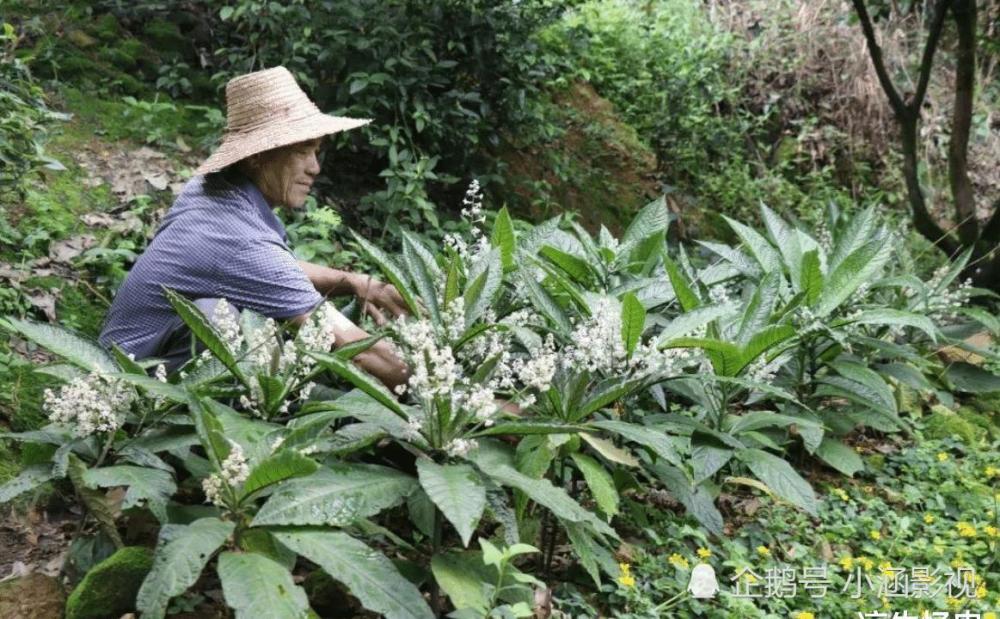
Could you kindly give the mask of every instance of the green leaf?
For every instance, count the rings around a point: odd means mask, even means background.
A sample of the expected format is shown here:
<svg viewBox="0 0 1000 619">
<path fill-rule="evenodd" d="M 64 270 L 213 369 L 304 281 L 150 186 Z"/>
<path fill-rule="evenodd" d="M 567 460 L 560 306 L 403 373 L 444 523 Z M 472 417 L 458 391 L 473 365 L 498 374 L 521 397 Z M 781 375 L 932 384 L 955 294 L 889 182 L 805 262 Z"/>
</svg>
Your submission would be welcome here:
<svg viewBox="0 0 1000 619">
<path fill-rule="evenodd" d="M 402 270 L 387 254 L 352 230 L 351 235 L 365 255 L 376 264 L 388 280 L 394 285 L 406 304 L 411 313 L 418 318 L 423 316 L 423 312 L 413 295 L 408 282 Z"/>
<path fill-rule="evenodd" d="M 628 355 L 631 356 L 635 349 L 640 339 L 645 327 L 646 313 L 645 309 L 633 293 L 628 293 L 622 298 L 621 321 L 621 332 L 624 345 Z"/>
<path fill-rule="evenodd" d="M 663 234 L 669 225 L 670 215 L 667 208 L 665 196 L 660 196 L 642 208 L 629 225 L 622 238 L 622 245 L 637 245 L 652 236 Z"/>
<path fill-rule="evenodd" d="M 434 615 L 418 590 L 412 583 L 402 576 L 390 560 L 360 541 L 344 533 L 337 531 L 298 529 L 275 532 L 275 537 L 284 545 L 316 564 L 332 577 L 345 585 L 365 608 L 389 619 L 432 619 Z"/>
<path fill-rule="evenodd" d="M 741 240 L 761 266 L 762 270 L 767 273 L 781 270 L 781 259 L 778 253 L 763 236 L 751 228 L 726 216 L 722 216 Z"/>
<path fill-rule="evenodd" d="M 585 426 L 574 424 L 529 419 L 524 421 L 518 420 L 502 422 L 475 432 L 472 436 L 478 437 L 485 436 L 508 436 L 554 434 L 572 434 L 586 430 Z"/>
<path fill-rule="evenodd" d="M 701 303 L 699 299 L 680 272 L 677 266 L 664 249 L 663 254 L 664 264 L 670 283 L 679 302 L 682 308 L 686 312 L 690 312 L 699 307 Z"/>
<path fill-rule="evenodd" d="M 664 342 L 660 348 L 675 348 L 679 347 L 690 348 L 700 348 L 706 351 L 712 363 L 716 373 L 721 376 L 734 376 L 745 366 L 744 353 L 739 347 L 732 343 L 709 338 L 681 337 Z"/>
<path fill-rule="evenodd" d="M 939 331 L 931 320 L 925 316 L 917 313 L 888 308 L 879 308 L 863 311 L 858 315 L 844 321 L 849 324 L 872 324 L 914 327 L 924 332 L 932 341 L 936 342 Z"/>
<path fill-rule="evenodd" d="M 393 394 L 380 382 L 356 366 L 352 362 L 342 360 L 335 355 L 314 352 L 309 354 L 322 365 L 326 367 L 370 396 L 402 419 L 407 421 L 408 417 Z"/>
<path fill-rule="evenodd" d="M 281 483 L 260 509 L 252 522 L 253 526 L 270 525 L 317 525 L 348 526 L 354 519 L 372 516 L 387 508 L 400 504 L 416 485 L 415 480 L 405 474 L 384 466 L 356 464 L 338 464 L 333 466 L 320 468 L 316 473 L 306 477 L 291 479 Z"/>
<path fill-rule="evenodd" d="M 631 467 L 638 467 L 640 463 L 636 457 L 629 452 L 623 449 L 618 447 L 608 440 L 591 434 L 586 432 L 581 432 L 578 436 L 599 454 L 608 461 Z"/>
<path fill-rule="evenodd" d="M 766 274 L 757 285 L 746 307 L 740 323 L 736 342 L 741 346 L 746 346 L 752 336 L 767 326 L 776 303 L 778 299 L 781 274 L 774 272 Z"/>
<path fill-rule="evenodd" d="M 816 516 L 818 507 L 815 493 L 809 484 L 783 459 L 767 452 L 757 449 L 745 449 L 737 452 L 737 457 L 746 464 L 756 477 L 773 490 L 776 495 L 803 509 L 811 515 Z"/>
<path fill-rule="evenodd" d="M 96 344 L 62 327 L 8 317 L 5 322 L 15 331 L 61 357 L 82 368 L 91 372 L 98 371 L 106 373 L 114 373 L 121 370 L 107 352 Z"/>
<path fill-rule="evenodd" d="M 563 489 L 555 486 L 546 479 L 533 479 L 506 465 L 488 467 L 480 466 L 484 473 L 500 483 L 517 489 L 523 492 L 532 500 L 548 509 L 556 516 L 562 519 L 574 522 L 586 523 L 598 532 L 613 538 L 617 539 L 617 534 L 608 525 L 574 501 Z"/>
<path fill-rule="evenodd" d="M 138 363 L 130 357 L 116 344 L 112 343 L 111 352 L 115 361 L 124 372 L 135 375 L 146 376 L 146 370 Z"/>
<path fill-rule="evenodd" d="M 802 251 L 797 232 L 767 206 L 761 202 L 762 217 L 769 235 L 783 258 L 792 282 L 799 282 L 801 277 L 800 271 L 802 264 Z"/>
<path fill-rule="evenodd" d="M 733 450 L 712 437 L 700 432 L 692 434 L 691 443 L 691 452 L 690 461 L 694 483 L 699 483 L 711 477 L 729 462 L 734 454 Z"/>
<path fill-rule="evenodd" d="M 578 421 L 624 397 L 642 386 L 644 380 L 640 378 L 628 380 L 624 380 L 620 378 L 612 377 L 603 381 L 597 385 L 575 411 L 571 411 L 571 420 Z"/>
<path fill-rule="evenodd" d="M 444 301 L 445 307 L 459 297 L 460 291 L 460 275 L 459 258 L 456 256 L 451 259 L 447 273 L 444 295 Z"/>
<path fill-rule="evenodd" d="M 306 476 L 316 472 L 318 466 L 316 462 L 292 448 L 284 447 L 277 453 L 259 463 L 255 466 L 242 486 L 242 494 L 241 501 L 258 491 L 290 478 Z"/>
<path fill-rule="evenodd" d="M 493 249 L 488 256 L 482 259 L 487 261 L 486 269 L 468 286 L 464 294 L 466 324 L 471 325 L 490 307 L 503 282 L 503 270 L 498 251 Z"/>
<path fill-rule="evenodd" d="M 164 294 L 174 310 L 195 336 L 241 383 L 248 386 L 248 380 L 237 362 L 233 352 L 225 342 L 222 336 L 216 328 L 194 303 L 170 289 L 164 287 Z"/>
<path fill-rule="evenodd" d="M 114 513 L 104 494 L 90 487 L 83 478 L 88 470 L 85 463 L 74 454 L 69 452 L 66 471 L 81 501 L 97 522 L 102 531 L 112 540 L 117 549 L 124 545 L 117 529 Z"/>
<path fill-rule="evenodd" d="M 554 247 L 547 245 L 540 249 L 539 254 L 561 269 L 574 280 L 581 284 L 588 285 L 593 281 L 594 273 L 589 263 L 585 260 Z"/>
<path fill-rule="evenodd" d="M 514 269 L 516 265 L 514 259 L 516 244 L 516 235 L 508 209 L 505 206 L 500 209 L 495 220 L 491 238 L 492 245 L 500 250 L 501 262 L 505 271 L 509 271 Z"/>
<path fill-rule="evenodd" d="M 497 572 L 485 565 L 481 552 L 469 551 L 465 552 L 450 552 L 434 555 L 431 561 L 431 568 L 436 582 L 447 595 L 457 610 L 472 609 L 484 614 L 488 607 L 488 600 L 483 586 L 484 582 L 495 582 Z"/>
<path fill-rule="evenodd" d="M 618 514 L 619 496 L 612 478 L 606 469 L 592 457 L 575 451 L 571 456 L 577 467 L 581 472 L 600 510 L 609 517 Z"/>
<path fill-rule="evenodd" d="M 988 371 L 974 365 L 963 362 L 958 362 L 950 365 L 946 371 L 947 377 L 958 391 L 970 393 L 987 393 L 1000 392 L 1000 377 Z"/>
<path fill-rule="evenodd" d="M 0 504 L 8 502 L 23 493 L 31 490 L 54 478 L 52 466 L 48 464 L 41 464 L 25 467 L 18 476 L 0 486 Z"/>
<path fill-rule="evenodd" d="M 233 523 L 213 518 L 202 518 L 189 525 L 167 524 L 160 528 L 159 540 L 152 567 L 138 591 L 136 606 L 144 618 L 162 619 L 165 615 L 167 605 L 170 599 L 184 592 L 197 581 L 202 571 L 213 555 L 227 540 L 235 528 Z"/>
<path fill-rule="evenodd" d="M 715 505 L 712 496 L 704 486 L 693 486 L 681 470 L 663 461 L 652 464 L 651 469 L 656 476 L 686 509 L 688 513 L 710 532 L 719 537 L 723 536 L 723 517 Z"/>
<path fill-rule="evenodd" d="M 151 511 L 163 522 L 166 518 L 166 504 L 178 488 L 169 472 L 161 470 L 137 466 L 119 465 L 87 469 L 83 475 L 84 482 L 92 488 L 101 487 L 129 486 L 123 500 L 122 507 L 126 509 L 145 499 Z"/>
<path fill-rule="evenodd" d="M 226 437 L 225 431 L 218 418 L 201 397 L 192 396 L 191 403 L 191 412 L 199 439 L 209 458 L 217 470 L 222 470 L 222 463 L 229 455 L 231 446 Z"/>
<path fill-rule="evenodd" d="M 403 260 L 410 277 L 420 297 L 435 323 L 439 324 L 441 320 L 435 283 L 435 275 L 431 270 L 427 262 L 433 263 L 433 257 L 425 256 L 426 250 L 410 232 L 402 231 Z"/>
<path fill-rule="evenodd" d="M 155 378 L 147 376 L 145 373 L 140 374 L 128 373 L 113 373 L 108 375 L 110 378 L 116 378 L 140 388 L 149 395 L 156 397 L 160 397 L 175 403 L 187 403 L 190 397 L 188 393 L 182 388 L 172 384 L 163 382 Z"/>
<path fill-rule="evenodd" d="M 519 272 L 520 278 L 535 308 L 555 325 L 561 333 L 569 333 L 572 329 L 568 318 L 561 307 L 535 279 L 530 268 L 521 268 Z"/>
<path fill-rule="evenodd" d="M 298 619 L 306 619 L 310 610 L 305 591 L 293 582 L 291 571 L 266 556 L 255 553 L 243 553 L 223 552 L 218 559 L 218 572 L 226 602 L 232 608 L 236 610 L 236 619 L 255 619 L 260 617 Z"/>
<path fill-rule="evenodd" d="M 848 477 L 852 477 L 855 473 L 864 469 L 864 464 L 861 458 L 853 449 L 836 439 L 829 437 L 825 437 L 816 450 L 815 454 L 830 466 Z"/>
<path fill-rule="evenodd" d="M 751 363 L 761 355 L 778 345 L 794 337 L 797 333 L 796 329 L 789 325 L 769 325 L 753 335 L 741 352 L 741 366 L 738 371 L 742 370 L 745 366 Z"/>
<path fill-rule="evenodd" d="M 465 464 L 454 464 L 438 465 L 428 458 L 417 458 L 417 469 L 420 483 L 427 494 L 441 512 L 456 529 L 461 537 L 463 545 L 467 547 L 486 506 L 486 491 L 479 476 L 472 466 Z"/>
<path fill-rule="evenodd" d="M 612 432 L 628 440 L 648 448 L 659 457 L 677 466 L 683 466 L 681 458 L 675 446 L 667 435 L 661 430 L 650 427 L 633 424 L 621 421 L 609 420 L 591 422 L 593 426 Z"/>
<path fill-rule="evenodd" d="M 800 279 L 798 282 L 798 290 L 805 294 L 806 302 L 809 306 L 814 305 L 820 297 L 823 291 L 823 287 L 824 283 L 820 263 L 818 251 L 814 249 L 804 253 L 802 257 L 802 263 L 800 271 Z"/>
<path fill-rule="evenodd" d="M 834 269 L 828 275 L 822 292 L 817 302 L 815 313 L 820 319 L 828 315 L 855 292 L 862 284 L 871 280 L 887 261 L 894 247 L 883 238 L 865 244 L 849 255 Z"/>
<path fill-rule="evenodd" d="M 849 221 L 846 228 L 842 234 L 838 236 L 837 241 L 829 260 L 829 271 L 832 272 L 836 268 L 851 254 L 876 237 L 876 231 L 877 221 L 874 209 L 870 207 L 854 215 Z"/>
<path fill-rule="evenodd" d="M 663 328 L 657 336 L 657 343 L 661 344 L 675 338 L 684 336 L 715 320 L 733 312 L 733 308 L 728 306 L 716 305 L 701 307 L 678 316 Z"/>
</svg>

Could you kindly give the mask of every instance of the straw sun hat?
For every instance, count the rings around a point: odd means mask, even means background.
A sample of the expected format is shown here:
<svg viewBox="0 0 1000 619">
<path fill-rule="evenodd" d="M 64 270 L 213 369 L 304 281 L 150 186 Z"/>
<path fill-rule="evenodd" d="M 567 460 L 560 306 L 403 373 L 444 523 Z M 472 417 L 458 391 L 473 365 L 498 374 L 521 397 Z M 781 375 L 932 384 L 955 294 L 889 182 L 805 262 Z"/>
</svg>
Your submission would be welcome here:
<svg viewBox="0 0 1000 619">
<path fill-rule="evenodd" d="M 324 115 L 301 89 L 290 72 L 285 68 L 280 66 L 237 77 L 229 81 L 226 88 L 227 124 L 220 147 L 197 169 L 196 174 L 206 174 L 217 171 L 252 155 L 272 149 L 363 126 L 371 120 Z"/>
</svg>

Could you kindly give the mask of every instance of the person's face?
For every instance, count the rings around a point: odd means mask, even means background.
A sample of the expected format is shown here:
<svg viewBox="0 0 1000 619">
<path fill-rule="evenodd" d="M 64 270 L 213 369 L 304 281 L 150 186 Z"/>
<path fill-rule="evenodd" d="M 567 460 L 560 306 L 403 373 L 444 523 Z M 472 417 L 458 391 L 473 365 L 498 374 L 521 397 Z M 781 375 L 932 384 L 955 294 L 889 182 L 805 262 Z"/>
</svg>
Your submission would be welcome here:
<svg viewBox="0 0 1000 619">
<path fill-rule="evenodd" d="M 261 153 L 251 167 L 253 172 L 254 180 L 265 197 L 272 206 L 280 205 L 289 208 L 299 208 L 303 206 L 316 176 L 320 171 L 318 153 L 322 139 L 315 139 Z"/>
</svg>

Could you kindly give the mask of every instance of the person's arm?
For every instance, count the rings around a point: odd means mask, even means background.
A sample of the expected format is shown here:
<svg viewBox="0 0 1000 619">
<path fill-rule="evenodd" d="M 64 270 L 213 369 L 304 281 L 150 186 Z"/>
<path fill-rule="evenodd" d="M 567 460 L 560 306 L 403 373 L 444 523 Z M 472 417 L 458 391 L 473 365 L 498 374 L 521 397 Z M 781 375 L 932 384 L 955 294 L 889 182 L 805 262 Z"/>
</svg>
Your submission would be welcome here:
<svg viewBox="0 0 1000 619">
<path fill-rule="evenodd" d="M 378 325 L 384 324 L 386 319 L 381 311 L 386 311 L 396 318 L 407 313 L 405 302 L 394 286 L 380 281 L 370 276 L 336 269 L 303 261 L 298 261 L 299 266 L 316 289 L 325 296 L 352 295 L 357 297 L 361 303 L 362 313 L 371 315 Z"/>
<path fill-rule="evenodd" d="M 384 339 L 379 341 L 370 348 L 354 357 L 353 361 L 363 369 L 377 378 L 391 389 L 407 381 L 410 374 L 410 369 L 399 357 L 390 342 Z M 335 336 L 335 349 L 350 343 L 367 338 L 368 334 L 331 306 L 329 310 L 334 312 L 335 320 L 333 327 Z M 290 321 L 300 327 L 308 318 L 309 314 L 303 314 L 292 319 Z"/>
</svg>

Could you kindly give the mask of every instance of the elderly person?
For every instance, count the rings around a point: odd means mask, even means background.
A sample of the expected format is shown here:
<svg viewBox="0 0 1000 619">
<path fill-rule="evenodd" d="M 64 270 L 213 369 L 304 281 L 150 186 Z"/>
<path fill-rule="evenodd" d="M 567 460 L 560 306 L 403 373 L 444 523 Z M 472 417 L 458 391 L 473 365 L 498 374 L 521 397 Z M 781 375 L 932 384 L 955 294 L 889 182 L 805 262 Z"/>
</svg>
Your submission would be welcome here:
<svg viewBox="0 0 1000 619">
<path fill-rule="evenodd" d="M 114 344 L 139 359 L 154 357 L 165 359 L 171 371 L 190 357 L 190 334 L 163 294 L 166 287 L 191 299 L 207 316 L 212 316 L 221 298 L 238 310 L 249 309 L 269 317 L 300 324 L 329 296 L 354 294 L 378 323 L 386 314 L 401 315 L 404 304 L 395 288 L 362 275 L 296 260 L 289 248 L 284 227 L 272 211 L 272 207 L 301 208 L 320 169 L 317 157 L 322 137 L 365 125 L 368 120 L 322 115 L 283 66 L 236 77 L 227 84 L 227 130 L 220 146 L 198 169 L 177 198 L 145 252 L 139 258 L 116 295 L 99 340 L 106 348 Z M 354 359 L 358 364 L 391 387 L 405 381 L 407 369 L 384 340 Z M 335 333 L 338 345 L 365 338 L 367 334 L 338 312 Z"/>
</svg>

